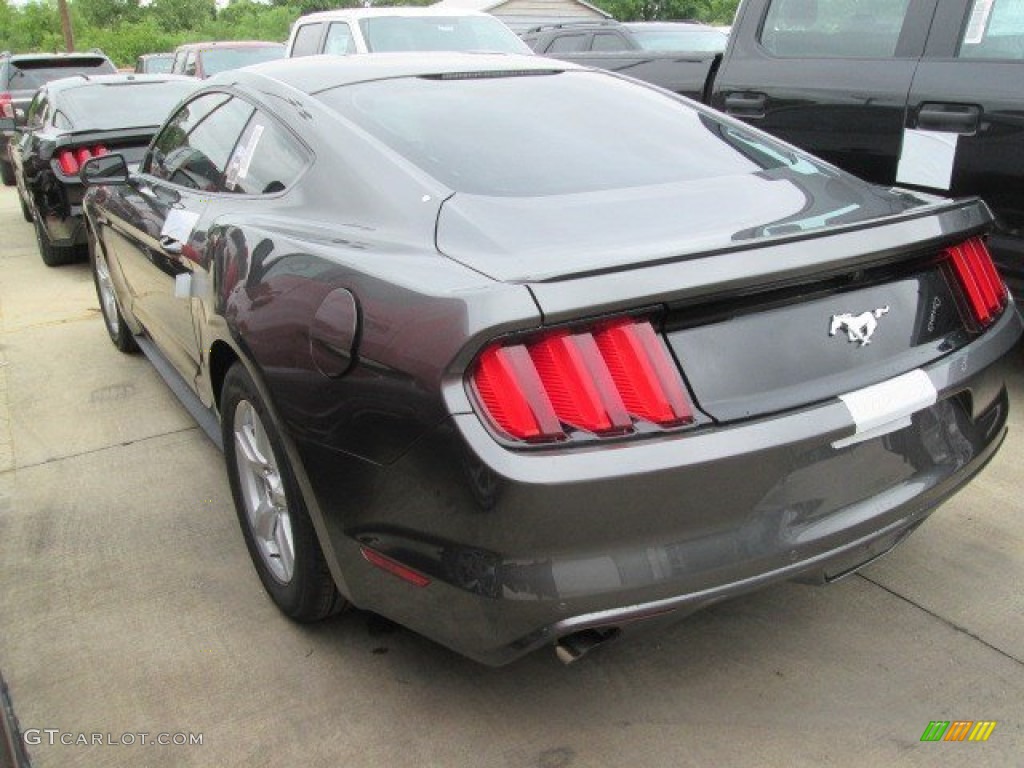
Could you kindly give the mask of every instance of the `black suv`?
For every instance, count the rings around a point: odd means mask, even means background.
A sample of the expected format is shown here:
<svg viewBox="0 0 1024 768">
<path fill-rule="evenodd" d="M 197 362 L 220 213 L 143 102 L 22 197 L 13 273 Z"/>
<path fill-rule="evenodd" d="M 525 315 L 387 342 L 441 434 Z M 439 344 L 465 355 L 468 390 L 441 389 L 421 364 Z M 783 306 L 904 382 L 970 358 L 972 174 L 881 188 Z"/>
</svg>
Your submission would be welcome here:
<svg viewBox="0 0 1024 768">
<path fill-rule="evenodd" d="M 102 52 L 94 51 L 87 53 L 52 54 L 37 53 L 23 54 L 0 53 L 0 155 L 0 177 L 5 186 L 14 186 L 15 179 L 9 153 L 9 139 L 14 135 L 16 127 L 24 125 L 27 109 L 35 93 L 40 86 L 53 80 L 78 74 L 92 75 L 114 73 L 118 70 Z"/>
</svg>

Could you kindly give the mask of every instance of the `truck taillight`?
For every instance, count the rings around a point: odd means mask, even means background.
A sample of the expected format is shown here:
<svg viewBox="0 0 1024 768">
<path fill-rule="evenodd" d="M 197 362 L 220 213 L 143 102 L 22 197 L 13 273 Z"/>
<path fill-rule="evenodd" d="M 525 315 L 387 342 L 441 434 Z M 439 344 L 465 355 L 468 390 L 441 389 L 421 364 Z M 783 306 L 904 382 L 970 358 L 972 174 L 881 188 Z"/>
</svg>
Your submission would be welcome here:
<svg viewBox="0 0 1024 768">
<path fill-rule="evenodd" d="M 13 104 L 12 95 L 9 93 L 0 93 L 0 118 L 15 118 L 15 110 Z"/>
<path fill-rule="evenodd" d="M 639 421 L 671 428 L 693 423 L 695 414 L 680 374 L 664 343 L 648 321 L 631 318 L 605 322 L 583 330 L 558 329 L 520 343 L 498 343 L 485 349 L 470 377 L 481 407 L 490 424 L 504 435 L 526 442 L 553 442 L 567 439 L 569 427 L 604 437 L 631 433 Z"/>
<path fill-rule="evenodd" d="M 70 149 L 63 149 L 58 152 L 57 157 L 58 164 L 62 172 L 66 175 L 73 175 L 77 174 L 84 163 L 93 157 L 103 156 L 109 152 L 104 145 L 96 145 L 92 147 L 81 147 Z"/>
<path fill-rule="evenodd" d="M 962 291 L 973 319 L 982 330 L 994 321 L 1008 302 L 1007 290 L 995 267 L 988 249 L 980 237 L 974 237 L 960 244 L 946 249 L 944 253 Z"/>
</svg>

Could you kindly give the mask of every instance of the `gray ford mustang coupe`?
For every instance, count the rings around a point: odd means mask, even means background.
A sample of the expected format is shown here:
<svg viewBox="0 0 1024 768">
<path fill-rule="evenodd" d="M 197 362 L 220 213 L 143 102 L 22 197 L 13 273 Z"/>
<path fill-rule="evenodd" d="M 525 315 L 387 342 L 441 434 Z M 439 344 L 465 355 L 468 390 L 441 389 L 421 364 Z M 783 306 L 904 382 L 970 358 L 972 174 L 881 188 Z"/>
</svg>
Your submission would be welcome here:
<svg viewBox="0 0 1024 768">
<path fill-rule="evenodd" d="M 115 152 L 84 163 L 92 266 L 107 330 L 121 351 L 142 347 L 212 436 L 221 441 L 242 532 L 266 590 L 287 617 L 318 620 L 349 604 L 380 613 L 476 660 L 499 665 L 546 644 L 568 661 L 644 619 L 680 617 L 706 604 L 783 580 L 831 582 L 890 550 L 992 459 L 1007 432 L 1006 364 L 1023 326 L 985 247 L 991 215 L 978 199 L 951 201 L 873 187 L 721 114 L 626 78 L 539 58 L 469 54 L 314 57 L 270 63 L 216 77 L 173 111 L 133 173 Z"/>
</svg>

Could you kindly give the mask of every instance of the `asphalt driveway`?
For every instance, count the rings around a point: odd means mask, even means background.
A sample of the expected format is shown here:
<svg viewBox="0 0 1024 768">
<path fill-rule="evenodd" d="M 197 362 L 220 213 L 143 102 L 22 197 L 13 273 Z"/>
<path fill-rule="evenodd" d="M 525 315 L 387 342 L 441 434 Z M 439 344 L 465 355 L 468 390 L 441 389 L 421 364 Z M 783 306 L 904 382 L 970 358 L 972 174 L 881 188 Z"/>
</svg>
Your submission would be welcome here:
<svg viewBox="0 0 1024 768">
<path fill-rule="evenodd" d="M 145 360 L 118 354 L 105 335 L 87 264 L 51 269 L 42 264 L 12 188 L 0 193 L 0 661 L 34 766 L 470 766 L 477 768 L 648 766 L 1021 766 L 1024 745 L 1024 361 L 1014 369 L 1010 436 L 999 455 L 977 481 L 941 509 L 899 549 L 866 570 L 826 589 L 787 584 L 711 608 L 666 631 L 610 644 L 568 668 L 543 651 L 503 669 L 487 669 L 368 614 L 351 613 L 310 628 L 284 620 L 264 594 L 238 531 L 220 456 Z M 995 721 L 988 742 L 921 742 L 931 721 Z"/>
</svg>

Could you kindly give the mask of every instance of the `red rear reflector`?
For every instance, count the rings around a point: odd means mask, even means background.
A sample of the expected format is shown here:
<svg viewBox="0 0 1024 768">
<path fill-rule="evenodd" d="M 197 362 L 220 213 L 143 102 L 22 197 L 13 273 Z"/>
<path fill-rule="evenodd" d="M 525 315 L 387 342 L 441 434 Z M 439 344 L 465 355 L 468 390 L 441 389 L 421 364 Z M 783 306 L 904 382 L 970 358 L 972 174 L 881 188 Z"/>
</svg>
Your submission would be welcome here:
<svg viewBox="0 0 1024 768">
<path fill-rule="evenodd" d="M 365 560 L 371 564 L 417 587 L 427 587 L 431 582 L 430 578 L 366 546 L 361 546 L 360 550 Z"/>
<path fill-rule="evenodd" d="M 66 175 L 74 175 L 78 173 L 80 165 L 73 152 L 69 150 L 63 150 L 58 153 L 58 162 L 62 172 Z"/>
<path fill-rule="evenodd" d="M 993 321 L 1007 304 L 1007 291 L 981 238 L 975 237 L 959 245 L 947 248 L 945 252 L 964 295 L 973 318 L 981 327 L 985 327 Z"/>
<path fill-rule="evenodd" d="M 649 322 L 627 319 L 597 326 L 593 331 L 557 330 L 530 342 L 491 347 L 482 354 L 472 378 L 482 409 L 499 430 L 516 439 L 537 442 L 566 439 L 565 426 L 604 436 L 631 433 L 635 419 L 670 427 L 694 422 L 692 405 L 675 363 Z"/>
<path fill-rule="evenodd" d="M 693 420 L 693 413 L 675 365 L 649 323 L 636 324 L 625 322 L 608 326 L 595 333 L 595 339 L 628 411 L 632 416 L 667 426 L 686 423 Z"/>
</svg>

